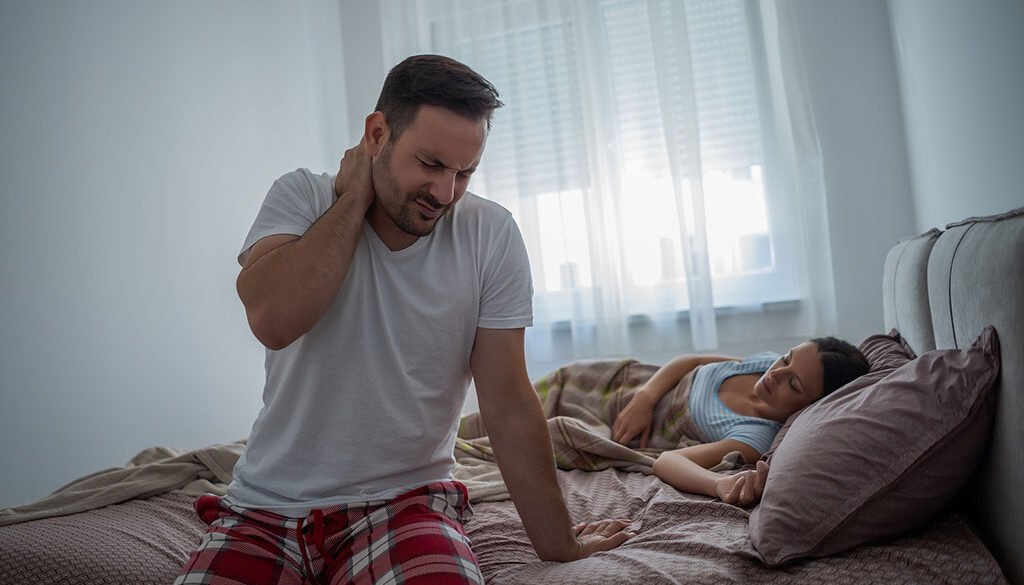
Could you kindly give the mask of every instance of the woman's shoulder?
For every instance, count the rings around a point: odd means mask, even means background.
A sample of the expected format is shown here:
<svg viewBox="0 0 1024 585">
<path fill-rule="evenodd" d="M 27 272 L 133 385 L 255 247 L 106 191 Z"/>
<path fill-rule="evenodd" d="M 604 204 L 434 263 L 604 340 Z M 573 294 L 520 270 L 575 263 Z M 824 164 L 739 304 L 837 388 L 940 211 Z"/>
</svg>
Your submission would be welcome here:
<svg viewBox="0 0 1024 585">
<path fill-rule="evenodd" d="M 773 352 L 762 352 L 743 358 L 724 358 L 720 360 L 706 363 L 698 367 L 698 370 L 703 370 L 705 376 L 712 376 L 727 377 L 731 375 L 756 372 L 760 369 L 762 371 L 772 364 L 781 355 Z"/>
<path fill-rule="evenodd" d="M 766 361 L 773 362 L 783 355 L 773 351 L 763 351 L 751 355 L 743 359 L 741 363 L 760 362 Z"/>
</svg>

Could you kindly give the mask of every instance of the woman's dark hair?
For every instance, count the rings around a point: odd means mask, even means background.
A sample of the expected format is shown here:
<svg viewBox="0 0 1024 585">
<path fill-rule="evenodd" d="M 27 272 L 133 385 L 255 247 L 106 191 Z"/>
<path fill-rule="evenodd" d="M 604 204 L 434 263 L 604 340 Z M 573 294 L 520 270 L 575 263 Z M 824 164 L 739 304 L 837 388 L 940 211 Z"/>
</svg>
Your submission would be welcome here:
<svg viewBox="0 0 1024 585">
<path fill-rule="evenodd" d="M 864 355 L 853 345 L 843 340 L 832 337 L 821 337 L 810 340 L 817 346 L 824 373 L 822 396 L 826 396 L 832 392 L 869 371 L 870 366 Z"/>
<path fill-rule="evenodd" d="M 439 55 L 416 55 L 406 59 L 392 68 L 385 80 L 375 110 L 383 113 L 391 131 L 391 140 L 396 140 L 414 119 L 421 105 L 433 105 L 443 107 L 455 113 L 474 120 L 486 120 L 489 131 L 492 112 L 504 104 L 498 99 L 498 91 L 490 82 L 461 62 Z"/>
</svg>

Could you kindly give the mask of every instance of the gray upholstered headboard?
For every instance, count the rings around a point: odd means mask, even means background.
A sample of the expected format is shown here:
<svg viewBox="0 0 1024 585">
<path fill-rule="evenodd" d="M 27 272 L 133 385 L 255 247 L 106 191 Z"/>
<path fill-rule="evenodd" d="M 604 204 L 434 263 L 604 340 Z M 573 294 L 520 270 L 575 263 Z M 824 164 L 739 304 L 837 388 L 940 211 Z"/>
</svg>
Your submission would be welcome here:
<svg viewBox="0 0 1024 585">
<path fill-rule="evenodd" d="M 885 328 L 897 328 L 918 355 L 933 349 L 970 347 L 985 326 L 994 325 L 1000 341 L 1001 367 L 993 432 L 985 458 L 960 499 L 970 520 L 999 562 L 1011 583 L 1024 584 L 1024 503 L 1024 379 L 1024 207 L 997 216 L 975 217 L 896 242 L 886 257 L 883 280 Z"/>
</svg>

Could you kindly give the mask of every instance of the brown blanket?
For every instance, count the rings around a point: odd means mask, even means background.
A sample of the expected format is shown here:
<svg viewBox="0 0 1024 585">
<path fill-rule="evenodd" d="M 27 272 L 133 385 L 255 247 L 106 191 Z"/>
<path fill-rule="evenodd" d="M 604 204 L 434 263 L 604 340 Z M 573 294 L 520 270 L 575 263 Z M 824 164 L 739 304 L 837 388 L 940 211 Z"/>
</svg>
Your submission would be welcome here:
<svg viewBox="0 0 1024 585">
<path fill-rule="evenodd" d="M 652 429 L 647 448 L 640 449 L 638 436 L 627 446 L 611 440 L 611 425 L 636 392 L 659 367 L 628 360 L 582 361 L 571 363 L 533 383 L 542 401 L 558 468 L 594 471 L 610 468 L 650 473 L 656 455 L 664 450 L 684 447 L 701 442 L 687 407 L 693 372 L 686 376 L 658 402 L 654 412 Z M 479 459 L 494 460 L 487 433 L 479 412 L 462 417 L 455 450 Z"/>
<path fill-rule="evenodd" d="M 611 440 L 611 428 L 615 419 L 636 392 L 657 370 L 658 366 L 642 364 L 632 360 L 573 362 L 533 383 L 542 402 L 558 468 L 569 470 L 598 471 L 611 468 L 651 474 L 654 460 L 658 453 L 699 443 L 698 433 L 687 408 L 693 373 L 688 374 L 658 402 L 654 411 L 651 436 L 645 449 L 639 449 L 639 436 L 627 446 Z M 462 418 L 456 443 L 453 476 L 467 486 L 471 502 L 498 501 L 509 498 L 496 463 L 480 413 L 473 413 Z M 713 471 L 728 471 L 742 468 L 746 463 L 738 451 L 726 455 Z"/>
<path fill-rule="evenodd" d="M 687 583 L 807 585 L 818 583 L 854 583 L 866 585 L 890 585 L 894 583 L 926 583 L 933 585 L 987 584 L 1008 585 L 997 564 L 965 522 L 953 513 L 943 514 L 928 525 L 902 537 L 830 557 L 799 562 L 782 569 L 769 569 L 750 553 L 746 510 L 668 488 L 654 476 L 609 469 L 600 472 L 562 471 L 557 472 L 571 516 L 578 521 L 611 518 L 632 518 L 638 535 L 614 551 L 603 552 L 582 561 L 561 564 L 540 561 L 533 550 L 511 500 L 473 504 L 475 517 L 465 525 L 489 585 L 579 584 L 654 585 Z M 137 499 L 70 516 L 51 518 L 0 528 L 0 585 L 50 585 L 57 582 L 81 585 L 164 585 L 171 583 L 206 529 L 192 509 L 193 497 L 173 492 L 146 499 Z"/>
<path fill-rule="evenodd" d="M 569 585 L 586 583 L 596 585 L 748 584 L 805 585 L 821 583 L 850 583 L 880 585 L 900 583 L 1008 585 L 993 557 L 958 514 L 946 512 L 923 528 L 894 539 L 824 558 L 801 561 L 780 569 L 764 567 L 751 545 L 748 532 L 749 511 L 714 499 L 673 490 L 654 476 L 611 469 L 596 472 L 558 471 L 558 475 L 570 514 L 577 521 L 617 518 L 629 518 L 637 535 L 618 548 L 570 563 L 542 562 L 534 552 L 511 500 L 473 504 L 474 518 L 465 525 L 488 585 Z"/>
<path fill-rule="evenodd" d="M 24 505 L 0 510 L 0 527 L 36 519 L 74 514 L 134 499 L 140 499 L 177 490 L 193 495 L 209 492 L 223 494 L 227 483 L 231 481 L 233 467 L 245 446 L 245 440 L 227 444 L 215 445 L 191 451 L 169 447 L 152 447 L 144 450 L 131 459 L 126 466 L 102 470 L 78 479 L 62 487 L 46 497 Z"/>
</svg>

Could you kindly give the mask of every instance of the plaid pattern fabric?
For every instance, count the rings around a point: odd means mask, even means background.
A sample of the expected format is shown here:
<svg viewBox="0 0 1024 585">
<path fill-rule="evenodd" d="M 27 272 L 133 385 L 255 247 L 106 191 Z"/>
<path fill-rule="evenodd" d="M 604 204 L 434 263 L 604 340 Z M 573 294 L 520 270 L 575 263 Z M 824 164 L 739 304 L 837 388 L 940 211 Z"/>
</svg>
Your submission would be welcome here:
<svg viewBox="0 0 1024 585">
<path fill-rule="evenodd" d="M 651 435 L 646 449 L 639 449 L 641 437 L 637 436 L 626 446 L 611 440 L 611 429 L 615 419 L 637 391 L 660 367 L 627 360 L 592 360 L 572 362 L 533 383 L 544 410 L 558 468 L 597 471 L 611 467 L 650 474 L 657 454 L 665 450 L 681 448 L 700 443 L 700 434 L 689 411 L 688 404 L 693 372 L 687 374 L 657 404 L 653 413 Z M 486 429 L 479 413 L 472 413 L 461 418 L 455 447 L 457 460 L 462 454 L 478 459 L 495 460 Z"/>
<path fill-rule="evenodd" d="M 427 484 L 390 501 L 370 502 L 312 511 L 306 518 L 289 518 L 268 512 L 238 507 L 217 496 L 201 496 L 194 504 L 197 513 L 209 527 L 176 581 L 175 585 L 204 584 L 218 585 L 353 584 L 483 584 L 483 579 L 462 524 L 473 517 L 466 490 L 460 482 L 446 481 Z"/>
</svg>

